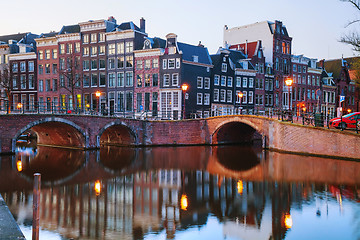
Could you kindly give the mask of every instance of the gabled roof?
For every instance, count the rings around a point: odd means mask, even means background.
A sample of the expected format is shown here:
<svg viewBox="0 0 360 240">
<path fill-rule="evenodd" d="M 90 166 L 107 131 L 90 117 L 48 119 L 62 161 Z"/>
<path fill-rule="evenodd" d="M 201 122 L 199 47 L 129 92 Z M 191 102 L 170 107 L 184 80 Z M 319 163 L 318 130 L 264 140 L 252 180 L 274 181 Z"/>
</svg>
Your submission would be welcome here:
<svg viewBox="0 0 360 240">
<path fill-rule="evenodd" d="M 352 62 L 360 57 L 353 57 L 351 58 L 337 59 L 331 60 L 327 60 L 324 62 L 324 66 L 327 72 L 332 72 L 335 79 L 337 79 L 341 78 L 341 72 L 344 66 L 345 68 L 351 69 Z M 345 67 L 344 65 L 345 63 Z"/>
<path fill-rule="evenodd" d="M 166 40 L 156 37 L 152 38 L 148 37 L 145 38 L 149 40 L 151 44 L 151 48 L 165 48 L 166 44 Z"/>
<path fill-rule="evenodd" d="M 59 33 L 60 36 L 60 34 L 64 34 L 79 33 L 80 31 L 80 27 L 77 23 L 76 25 L 73 25 L 63 26 Z"/>
<path fill-rule="evenodd" d="M 122 23 L 116 27 L 117 29 L 122 30 L 133 30 L 140 31 L 140 28 L 135 24 L 131 21 L 130 22 L 126 22 Z"/>
<path fill-rule="evenodd" d="M 198 63 L 204 63 L 202 64 L 212 65 L 212 61 L 211 59 L 207 48 L 202 46 L 197 46 L 184 43 L 178 42 L 178 47 L 181 52 L 182 50 L 183 56 L 183 60 L 194 62 L 194 56 L 198 56 Z"/>
<path fill-rule="evenodd" d="M 9 40 L 14 40 L 18 42 L 23 39 L 23 38 L 29 34 L 29 32 L 25 32 L 27 33 L 21 33 L 9 35 L 0 36 L 0 42 L 5 42 L 7 45 Z"/>
<path fill-rule="evenodd" d="M 239 44 L 234 45 L 230 46 L 230 49 L 239 50 L 243 52 L 248 56 L 251 58 L 252 57 L 256 55 L 259 47 L 259 42 L 257 41 L 253 42 L 251 42 Z"/>
</svg>

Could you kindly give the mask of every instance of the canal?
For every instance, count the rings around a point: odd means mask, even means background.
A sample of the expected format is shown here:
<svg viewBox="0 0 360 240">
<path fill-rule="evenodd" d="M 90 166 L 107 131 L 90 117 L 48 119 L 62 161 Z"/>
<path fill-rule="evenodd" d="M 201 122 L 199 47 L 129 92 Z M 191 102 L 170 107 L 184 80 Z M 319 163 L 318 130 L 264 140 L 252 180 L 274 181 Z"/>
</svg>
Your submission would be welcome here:
<svg viewBox="0 0 360 240">
<path fill-rule="evenodd" d="M 33 147 L 24 145 L 18 147 L 16 156 L 2 156 L 0 163 L 0 192 L 27 239 L 31 239 L 32 211 L 32 184 L 33 174 L 38 172 L 42 174 L 42 183 L 40 211 L 40 239 L 206 239 L 248 240 L 256 239 L 360 239 L 360 162 L 294 155 L 265 151 L 260 148 L 244 146 L 215 146 L 132 148 L 104 147 L 97 151 L 81 151 L 39 146 Z"/>
</svg>

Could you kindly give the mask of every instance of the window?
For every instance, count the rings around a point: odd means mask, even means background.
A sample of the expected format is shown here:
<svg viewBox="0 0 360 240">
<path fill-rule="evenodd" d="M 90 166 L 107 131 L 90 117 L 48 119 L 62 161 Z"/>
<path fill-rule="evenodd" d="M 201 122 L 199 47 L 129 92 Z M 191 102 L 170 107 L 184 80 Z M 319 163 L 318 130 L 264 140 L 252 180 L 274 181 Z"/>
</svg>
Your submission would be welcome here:
<svg viewBox="0 0 360 240">
<path fill-rule="evenodd" d="M 247 102 L 247 91 L 243 91 L 243 94 L 242 103 L 246 104 Z"/>
<path fill-rule="evenodd" d="M 231 104 L 232 100 L 232 90 L 227 90 L 227 102 L 230 102 Z"/>
<path fill-rule="evenodd" d="M 251 104 L 253 103 L 253 91 L 249 91 L 248 96 L 248 103 Z"/>
<path fill-rule="evenodd" d="M 99 86 L 102 87 L 106 86 L 106 77 L 105 73 L 101 72 L 99 75 Z"/>
<path fill-rule="evenodd" d="M 39 80 L 39 92 L 43 92 L 43 80 Z"/>
<path fill-rule="evenodd" d="M 176 68 L 180 68 L 180 58 L 176 58 Z"/>
<path fill-rule="evenodd" d="M 50 49 L 47 49 L 45 52 L 45 59 L 50 59 Z"/>
<path fill-rule="evenodd" d="M 205 93 L 204 96 L 204 105 L 210 105 L 210 94 L 209 93 Z"/>
<path fill-rule="evenodd" d="M 167 60 L 165 59 L 163 59 L 163 69 L 166 69 L 167 67 Z"/>
<path fill-rule="evenodd" d="M 197 93 L 197 105 L 202 105 L 202 93 Z"/>
<path fill-rule="evenodd" d="M 142 93 L 137 93 L 136 96 L 136 111 L 139 112 L 141 111 L 143 107 L 142 104 Z"/>
<path fill-rule="evenodd" d="M 115 53 L 115 44 L 109 44 L 108 47 L 108 55 L 114 55 Z"/>
<path fill-rule="evenodd" d="M 153 86 L 158 86 L 158 74 L 153 74 L 152 77 Z"/>
<path fill-rule="evenodd" d="M 83 75 L 83 86 L 85 87 L 89 87 L 89 75 Z"/>
<path fill-rule="evenodd" d="M 136 68 L 138 69 L 138 70 L 143 68 L 143 61 L 141 60 L 137 60 Z"/>
<path fill-rule="evenodd" d="M 52 57 L 53 59 L 57 59 L 57 53 L 58 53 L 57 49 L 53 49 L 52 52 Z"/>
<path fill-rule="evenodd" d="M 52 64 L 52 73 L 55 74 L 58 72 L 57 65 L 58 64 Z"/>
<path fill-rule="evenodd" d="M 133 52 L 133 42 L 127 42 L 126 41 L 125 46 L 126 53 L 130 53 Z"/>
<path fill-rule="evenodd" d="M 124 57 L 118 57 L 117 60 L 117 68 L 124 68 Z"/>
<path fill-rule="evenodd" d="M 88 56 L 89 54 L 89 47 L 84 47 L 83 50 L 83 56 Z"/>
<path fill-rule="evenodd" d="M 60 75 L 60 87 L 65 87 L 65 76 L 64 75 Z"/>
<path fill-rule="evenodd" d="M 92 70 L 96 70 L 97 68 L 97 60 L 96 59 L 92 59 L 91 62 L 91 68 Z"/>
<path fill-rule="evenodd" d="M 142 87 L 142 83 L 143 79 L 142 80 L 143 76 L 141 75 L 137 75 L 137 87 Z"/>
<path fill-rule="evenodd" d="M 133 56 L 126 56 L 126 67 L 133 67 Z"/>
<path fill-rule="evenodd" d="M 307 84 L 310 85 L 311 85 L 311 77 L 312 76 L 308 75 L 307 80 Z"/>
<path fill-rule="evenodd" d="M 126 92 L 126 111 L 132 111 L 133 107 L 133 93 L 131 92 Z"/>
<path fill-rule="evenodd" d="M 221 102 L 225 102 L 225 98 L 226 92 L 224 89 L 221 89 L 220 92 L 220 100 Z"/>
<path fill-rule="evenodd" d="M 243 77 L 243 87 L 247 87 L 247 77 Z"/>
<path fill-rule="evenodd" d="M 13 63 L 12 66 L 12 72 L 14 73 L 18 72 L 18 64 L 17 63 Z M 40 65 L 39 64 L 39 66 L 40 66 Z"/>
<path fill-rule="evenodd" d="M 126 86 L 133 86 L 133 72 L 126 72 Z"/>
<path fill-rule="evenodd" d="M 197 87 L 198 89 L 202 89 L 203 87 L 203 78 L 201 77 L 197 77 Z"/>
<path fill-rule="evenodd" d="M 210 89 L 210 78 L 204 78 L 204 89 Z"/>
<path fill-rule="evenodd" d="M 50 74 L 51 72 L 50 64 L 45 64 L 45 74 Z"/>
<path fill-rule="evenodd" d="M 99 69 L 105 69 L 106 65 L 105 67 L 105 59 L 99 59 Z"/>
<path fill-rule="evenodd" d="M 115 69 L 115 59 L 114 58 L 110 58 L 109 61 L 109 67 L 108 65 L 109 69 Z"/>
<path fill-rule="evenodd" d="M 21 89 L 26 89 L 26 75 L 21 75 L 20 78 Z"/>
<path fill-rule="evenodd" d="M 122 72 L 118 73 L 117 74 L 117 86 L 119 87 L 123 87 L 124 85 L 124 73 Z"/>
<path fill-rule="evenodd" d="M 67 54 L 71 54 L 73 51 L 73 45 L 69 43 L 67 44 L 66 45 L 66 52 Z"/>
<path fill-rule="evenodd" d="M 97 54 L 97 46 L 92 46 L 91 49 L 91 54 L 92 56 L 96 56 Z"/>
<path fill-rule="evenodd" d="M 38 56 L 39 60 L 42 60 L 43 58 L 43 50 L 39 50 L 38 52 Z"/>
<path fill-rule="evenodd" d="M 214 75 L 214 85 L 219 86 L 220 75 L 219 77 L 219 75 Z"/>
<path fill-rule="evenodd" d="M 98 78 L 97 74 L 91 74 L 91 85 L 92 87 L 96 87 L 98 84 Z"/>
<path fill-rule="evenodd" d="M 89 35 L 88 34 L 84 34 L 83 37 L 83 43 L 85 44 L 89 43 Z"/>
<path fill-rule="evenodd" d="M 20 72 L 25 72 L 26 70 L 26 63 L 24 62 L 20 62 Z"/>
<path fill-rule="evenodd" d="M 89 70 L 89 60 L 84 60 L 83 63 L 83 70 Z"/>
<path fill-rule="evenodd" d="M 116 44 L 117 48 L 117 53 L 119 54 L 123 54 L 124 52 L 124 43 L 122 42 L 120 43 L 118 43 Z"/>
<path fill-rule="evenodd" d="M 282 42 L 282 53 L 285 54 L 286 52 L 286 43 L 284 42 Z"/>
<path fill-rule="evenodd" d="M 144 68 L 146 69 L 150 69 L 151 67 L 151 61 L 152 60 L 148 59 L 144 61 L 144 66 L 145 64 Z"/>
<path fill-rule="evenodd" d="M 151 74 L 145 74 L 145 82 L 144 83 L 145 87 L 150 87 L 151 82 L 150 75 Z"/>
<path fill-rule="evenodd" d="M 109 87 L 115 87 L 115 73 L 109 73 L 108 78 L 108 83 Z"/>
<path fill-rule="evenodd" d="M 226 86 L 226 76 L 221 76 L 221 86 Z"/>
<path fill-rule="evenodd" d="M 65 44 L 60 44 L 60 54 L 65 54 Z"/>
<path fill-rule="evenodd" d="M 152 62 L 152 68 L 156 68 L 154 69 L 158 68 L 159 64 L 159 59 L 153 59 Z"/>
<path fill-rule="evenodd" d="M 51 88 L 50 83 L 51 85 L 50 79 L 46 79 L 45 82 L 45 91 L 47 92 L 51 91 Z"/>
<path fill-rule="evenodd" d="M 227 72 L 227 64 L 226 63 L 222 63 L 222 70 L 221 68 L 222 72 Z"/>
<path fill-rule="evenodd" d="M 178 82 L 179 78 L 177 73 L 173 74 L 172 75 L 172 86 L 178 86 Z"/>
<path fill-rule="evenodd" d="M 29 74 L 28 79 L 29 77 L 29 89 L 34 89 L 35 87 L 35 81 L 34 74 Z"/>
<path fill-rule="evenodd" d="M 218 102 L 219 100 L 219 89 L 214 89 L 214 102 Z"/>
<path fill-rule="evenodd" d="M 125 110 L 124 105 L 124 92 L 117 92 L 117 111 L 123 111 Z"/>
<path fill-rule="evenodd" d="M 297 71 L 297 67 L 294 63 L 293 65 L 293 72 L 296 72 Z"/>
<path fill-rule="evenodd" d="M 97 34 L 96 33 L 92 33 L 90 39 L 91 39 L 91 43 L 96 43 L 97 41 Z"/>
<path fill-rule="evenodd" d="M 58 89 L 57 83 L 57 79 L 53 79 L 52 83 L 53 81 L 53 86 L 52 90 L 55 91 L 59 90 Z"/>
<path fill-rule="evenodd" d="M 164 79 L 163 84 L 165 86 L 169 86 L 170 84 L 170 75 L 168 74 L 164 74 L 164 76 L 163 81 Z"/>
<path fill-rule="evenodd" d="M 228 87 L 232 87 L 233 83 L 233 78 L 232 77 L 228 77 L 227 86 Z"/>
<path fill-rule="evenodd" d="M 76 53 L 80 53 L 80 49 L 81 49 L 80 47 L 80 43 L 78 42 L 76 43 L 75 44 L 75 51 Z"/>
<path fill-rule="evenodd" d="M 39 70 L 39 74 L 42 75 L 43 73 L 43 65 L 40 65 L 38 66 Z"/>
<path fill-rule="evenodd" d="M 174 69 L 175 67 L 175 59 L 169 59 L 168 62 L 168 69 Z"/>
</svg>

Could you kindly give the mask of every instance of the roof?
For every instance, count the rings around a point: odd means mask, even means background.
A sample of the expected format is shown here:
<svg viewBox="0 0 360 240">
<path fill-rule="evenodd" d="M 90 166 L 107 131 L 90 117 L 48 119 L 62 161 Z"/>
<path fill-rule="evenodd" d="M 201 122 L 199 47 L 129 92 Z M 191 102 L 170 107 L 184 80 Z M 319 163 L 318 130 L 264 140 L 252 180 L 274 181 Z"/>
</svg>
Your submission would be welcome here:
<svg viewBox="0 0 360 240">
<path fill-rule="evenodd" d="M 180 51 L 182 51 L 183 55 L 182 54 L 183 60 L 194 62 L 194 57 L 192 56 L 198 56 L 198 60 L 197 62 L 205 64 L 212 65 L 212 61 L 211 59 L 207 48 L 202 46 L 197 46 L 184 43 L 178 42 L 178 46 Z"/>
<path fill-rule="evenodd" d="M 330 72 L 334 74 L 333 75 L 334 79 L 340 79 L 341 77 L 341 73 L 343 65 L 345 64 L 344 68 L 345 67 L 351 69 L 351 66 L 353 62 L 357 59 L 359 59 L 359 57 L 353 57 L 351 58 L 337 59 L 331 60 L 327 60 L 324 62 L 324 66 L 327 72 L 330 73 Z"/>
<path fill-rule="evenodd" d="M 243 61 L 247 59 L 247 56 L 241 51 L 229 49 L 220 48 L 217 53 L 218 54 L 211 55 L 211 59 L 212 59 L 214 65 L 221 64 L 222 62 L 222 58 L 221 54 L 228 54 L 229 56 L 230 61 L 235 65 L 235 68 L 242 69 L 243 69 Z M 254 69 L 254 68 L 250 61 L 246 61 L 248 62 L 248 69 Z"/>
<path fill-rule="evenodd" d="M 59 32 L 57 32 L 52 31 L 52 32 L 47 33 L 43 33 L 40 35 L 40 39 L 41 38 L 53 37 L 59 34 Z"/>
<path fill-rule="evenodd" d="M 80 31 L 80 25 L 76 24 L 77 25 L 73 25 L 63 26 L 59 33 L 60 36 L 60 34 L 64 34 L 79 33 Z"/>
<path fill-rule="evenodd" d="M 166 40 L 156 37 L 152 38 L 148 37 L 145 38 L 148 39 L 151 43 L 151 47 L 154 48 L 165 48 L 166 44 Z"/>
<path fill-rule="evenodd" d="M 250 57 L 252 57 L 256 55 L 257 54 L 258 46 L 258 41 L 254 41 L 256 42 L 252 42 L 246 43 L 238 44 L 230 46 L 230 49 L 239 50 L 240 50 L 246 54 Z"/>
<path fill-rule="evenodd" d="M 116 27 L 117 29 L 124 30 L 135 30 L 140 31 L 140 28 L 135 24 L 131 21 L 130 22 L 126 22 L 122 23 Z"/>
<path fill-rule="evenodd" d="M 22 39 L 27 35 L 30 33 L 28 32 L 25 33 L 21 33 L 9 35 L 0 36 L 0 42 L 5 42 L 7 45 L 9 40 L 14 40 L 18 42 Z"/>
</svg>

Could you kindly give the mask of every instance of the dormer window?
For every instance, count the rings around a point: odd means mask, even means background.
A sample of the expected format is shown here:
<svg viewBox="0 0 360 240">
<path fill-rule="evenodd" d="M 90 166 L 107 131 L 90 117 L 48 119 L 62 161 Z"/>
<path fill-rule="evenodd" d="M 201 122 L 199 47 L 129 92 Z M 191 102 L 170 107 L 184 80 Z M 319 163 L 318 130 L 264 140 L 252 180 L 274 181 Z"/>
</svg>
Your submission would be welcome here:
<svg viewBox="0 0 360 240">
<path fill-rule="evenodd" d="M 226 62 L 226 57 L 223 57 L 223 62 Z"/>
<path fill-rule="evenodd" d="M 194 55 L 193 57 L 193 61 L 196 62 L 198 62 L 198 56 Z"/>
<path fill-rule="evenodd" d="M 243 64 L 243 69 L 248 69 L 248 62 L 244 61 Z"/>
<path fill-rule="evenodd" d="M 222 63 L 222 70 L 221 68 L 222 72 L 227 72 L 227 64 L 226 63 Z"/>
</svg>

